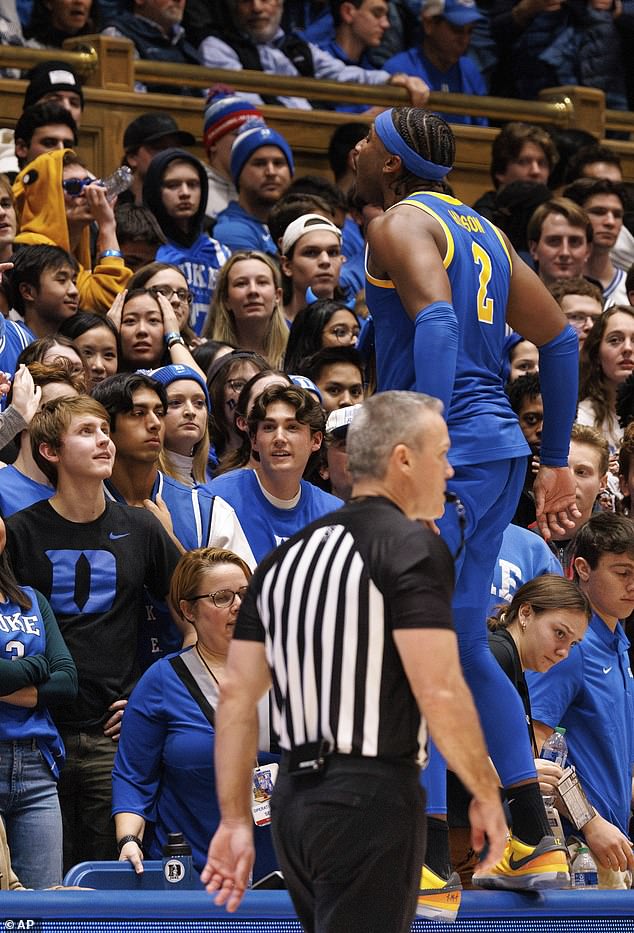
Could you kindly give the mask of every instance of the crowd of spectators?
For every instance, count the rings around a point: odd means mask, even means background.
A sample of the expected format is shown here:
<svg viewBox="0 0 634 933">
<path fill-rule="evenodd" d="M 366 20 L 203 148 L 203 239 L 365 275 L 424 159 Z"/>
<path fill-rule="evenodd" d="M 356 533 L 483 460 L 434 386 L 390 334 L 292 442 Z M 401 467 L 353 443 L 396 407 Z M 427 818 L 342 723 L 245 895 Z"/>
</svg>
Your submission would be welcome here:
<svg viewBox="0 0 634 933">
<path fill-rule="evenodd" d="M 634 8 L 631 0 L 489 0 L 317 0 L 300 4 L 274 0 L 220 0 L 213 4 L 192 0 L 79 0 L 4 0 L 0 12 L 0 38 L 3 43 L 41 48 L 61 48 L 64 40 L 94 32 L 131 40 L 138 58 L 235 70 L 246 68 L 287 76 L 297 75 L 372 85 L 388 83 L 406 87 L 414 105 L 422 105 L 429 90 L 535 98 L 542 88 L 572 84 L 602 89 L 610 108 L 628 109 L 629 64 Z M 250 95 L 251 102 L 310 108 L 313 104 L 302 96 Z M 159 81 L 148 86 L 138 84 L 136 89 L 200 95 L 200 90 Z M 346 112 L 363 112 L 365 106 L 343 102 L 334 108 Z M 453 121 L 486 124 L 486 119 L 457 115 Z"/>
<path fill-rule="evenodd" d="M 121 139 L 121 162 L 132 170 L 132 186 L 114 199 L 75 151 L 84 103 L 81 81 L 67 64 L 51 61 L 34 68 L 0 183 L 0 369 L 4 373 L 0 483 L 0 748 L 10 747 L 31 775 L 17 796 L 0 770 L 0 809 L 17 874 L 27 887 L 55 886 L 75 861 L 121 857 L 141 872 L 143 856 L 156 858 L 168 831 L 184 831 L 200 870 L 217 811 L 213 803 L 200 823 L 201 800 L 213 799 L 213 708 L 238 607 L 253 569 L 270 550 L 350 495 L 344 436 L 357 404 L 373 392 L 373 326 L 365 306 L 363 258 L 367 225 L 380 208 L 354 198 L 354 147 L 368 129 L 352 123 L 336 129 L 328 152 L 334 180 L 298 174 L 291 145 L 264 120 L 263 104 L 311 107 L 307 100 L 211 91 L 200 126 L 207 162 L 190 152 L 195 141 L 170 113 L 147 112 L 130 123 Z M 572 596 L 577 635 L 598 612 L 596 570 L 606 554 L 621 553 L 634 570 L 634 537 L 628 537 L 632 479 L 629 422 L 634 419 L 634 241 L 629 224 L 630 200 L 616 152 L 591 140 L 568 160 L 545 129 L 511 122 L 495 137 L 491 158 L 492 189 L 476 202 L 544 281 L 580 338 L 580 400 L 569 454 L 581 517 L 566 537 L 545 543 L 536 529 L 532 482 L 539 456 L 543 414 L 536 347 L 510 331 L 499 374 L 531 449 L 521 501 L 499 556 L 490 605 L 514 602 L 508 630 L 522 633 L 523 605 L 539 616 L 538 589 L 520 589 L 542 573 L 575 577 L 585 595 Z M 614 12 L 600 2 L 484 4 L 464 1 L 304 3 L 301 23 L 277 0 L 246 0 L 207 5 L 198 20 L 183 0 L 137 0 L 125 11 L 115 3 L 46 4 L 47 29 L 37 0 L 6 13 L 11 41 L 50 46 L 96 28 L 132 39 L 140 57 L 406 87 L 414 104 L 423 104 L 430 89 L 487 93 L 506 67 L 520 95 L 532 96 L 545 83 L 595 83 L 626 107 L 619 68 L 572 73 L 594 43 L 593 63 L 614 54 L 627 1 Z M 615 838 L 628 830 L 610 792 L 585 788 L 601 824 L 588 834 L 602 865 Z M 600 556 L 576 550 L 576 535 L 599 512 L 622 513 L 613 538 L 599 525 Z M 260 714 L 260 763 L 274 760 L 276 747 L 267 707 Z M 267 829 L 258 834 L 258 872 L 276 865 Z M 544 702 L 535 736 L 546 738 L 554 714 Z M 526 655 L 518 682 L 528 695 L 523 669 L 546 673 Z M 634 610 L 634 592 L 626 586 L 621 620 Z M 555 661 L 574 660 L 576 636 Z M 605 884 L 624 884 L 615 868 Z M 634 764 L 623 746 L 622 771 Z"/>
</svg>

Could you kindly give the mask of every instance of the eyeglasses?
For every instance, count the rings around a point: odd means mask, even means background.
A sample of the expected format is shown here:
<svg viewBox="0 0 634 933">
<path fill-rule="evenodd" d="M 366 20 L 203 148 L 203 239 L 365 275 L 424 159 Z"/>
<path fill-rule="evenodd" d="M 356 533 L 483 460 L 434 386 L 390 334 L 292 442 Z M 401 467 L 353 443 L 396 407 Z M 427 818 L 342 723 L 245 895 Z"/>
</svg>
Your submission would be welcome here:
<svg viewBox="0 0 634 933">
<path fill-rule="evenodd" d="M 62 186 L 65 193 L 72 197 L 78 197 L 83 193 L 83 189 L 94 181 L 94 178 L 88 176 L 82 179 L 78 178 L 74 178 L 64 179 L 62 182 Z"/>
<path fill-rule="evenodd" d="M 234 379 L 236 380 L 228 380 L 225 382 L 225 386 L 230 388 L 233 393 L 238 394 L 242 391 L 246 384 L 246 380 Z"/>
<path fill-rule="evenodd" d="M 358 339 L 360 329 L 350 328 L 344 325 L 336 325 L 327 332 L 335 337 L 338 341 L 351 338 L 355 340 Z"/>
<path fill-rule="evenodd" d="M 187 304 L 191 305 L 193 300 L 193 296 L 191 292 L 184 288 L 174 288 L 168 285 L 155 285 L 148 288 L 148 291 L 156 300 L 160 294 L 170 301 L 174 294 L 180 303 L 186 302 Z"/>
<path fill-rule="evenodd" d="M 211 598 L 215 606 L 220 609 L 228 608 L 232 606 L 236 596 L 243 602 L 246 595 L 248 587 L 244 586 L 235 591 L 228 589 L 224 589 L 211 593 L 190 597 L 188 601 L 190 602 L 202 599 Z"/>
<path fill-rule="evenodd" d="M 601 318 L 601 314 L 593 314 L 582 312 L 567 312 L 566 315 L 567 319 L 572 323 L 581 325 L 589 321 L 593 324 Z"/>
</svg>

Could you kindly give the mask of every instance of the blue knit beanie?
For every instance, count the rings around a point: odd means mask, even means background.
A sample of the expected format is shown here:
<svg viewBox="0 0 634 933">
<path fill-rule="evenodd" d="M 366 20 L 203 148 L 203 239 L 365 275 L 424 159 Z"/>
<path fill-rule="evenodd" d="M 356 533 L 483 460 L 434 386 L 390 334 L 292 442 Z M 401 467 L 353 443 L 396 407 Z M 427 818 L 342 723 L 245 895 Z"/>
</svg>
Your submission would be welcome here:
<svg viewBox="0 0 634 933">
<path fill-rule="evenodd" d="M 231 148 L 230 171 L 234 185 L 238 186 L 239 177 L 246 162 L 257 149 L 266 146 L 277 146 L 283 153 L 289 166 L 291 177 L 294 173 L 294 161 L 292 151 L 286 139 L 279 132 L 264 125 L 257 125 L 240 133 L 235 140 Z"/>
<path fill-rule="evenodd" d="M 205 381 L 197 371 L 188 366 L 181 364 L 170 364 L 154 370 L 144 371 L 152 378 L 166 386 L 178 380 L 191 380 L 196 382 L 200 386 L 204 393 L 208 409 L 211 407 L 209 394 Z"/>
</svg>

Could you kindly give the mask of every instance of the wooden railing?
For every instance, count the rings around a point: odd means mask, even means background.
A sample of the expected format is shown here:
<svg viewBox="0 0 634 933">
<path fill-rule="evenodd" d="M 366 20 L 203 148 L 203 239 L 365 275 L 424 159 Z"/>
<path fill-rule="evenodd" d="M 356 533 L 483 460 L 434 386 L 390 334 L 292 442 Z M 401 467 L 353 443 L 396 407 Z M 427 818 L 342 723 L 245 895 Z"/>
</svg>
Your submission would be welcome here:
<svg viewBox="0 0 634 933">
<path fill-rule="evenodd" d="M 397 106 L 408 102 L 405 89 L 388 86 L 373 87 L 304 78 L 291 78 L 248 71 L 225 71 L 134 59 L 132 47 L 128 41 L 95 35 L 66 43 L 66 50 L 36 50 L 7 46 L 0 48 L 0 68 L 24 69 L 53 57 L 69 62 L 83 76 L 86 105 L 82 121 L 79 149 L 96 173 L 109 172 L 120 162 L 122 133 L 130 121 L 145 111 L 169 110 L 182 128 L 192 132 L 198 141 L 197 153 L 204 158 L 201 142 L 203 102 L 202 98 L 150 93 L 142 94 L 134 92 L 135 82 L 185 85 L 203 89 L 217 83 L 228 84 L 237 90 L 277 96 L 304 96 L 315 102 L 346 102 L 374 106 Z M 468 114 L 486 117 L 495 124 L 516 120 L 586 130 L 602 141 L 607 127 L 626 133 L 634 132 L 634 115 L 606 110 L 603 92 L 590 88 L 566 87 L 544 90 L 538 102 L 458 94 L 431 93 L 429 107 L 447 114 Z M 294 150 L 298 171 L 329 174 L 325 153 L 334 128 L 344 122 L 361 121 L 365 118 L 323 109 L 303 111 L 276 106 L 265 106 L 266 121 L 284 133 Z M 457 146 L 456 166 L 450 178 L 457 195 L 471 202 L 490 186 L 489 169 L 491 142 L 498 130 L 494 128 L 454 124 Z M 26 81 L 0 78 L 2 126 L 13 126 L 21 112 Z M 634 180 L 634 142 L 608 140 L 621 154 L 627 180 Z"/>
</svg>

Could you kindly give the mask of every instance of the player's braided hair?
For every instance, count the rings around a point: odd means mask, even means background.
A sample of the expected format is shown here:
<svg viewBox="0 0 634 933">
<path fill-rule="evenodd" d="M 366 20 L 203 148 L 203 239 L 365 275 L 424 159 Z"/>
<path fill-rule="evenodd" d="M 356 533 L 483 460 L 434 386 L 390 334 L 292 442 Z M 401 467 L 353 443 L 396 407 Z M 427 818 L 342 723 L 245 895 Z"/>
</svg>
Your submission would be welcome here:
<svg viewBox="0 0 634 933">
<path fill-rule="evenodd" d="M 424 158 L 436 164 L 449 166 L 453 165 L 455 157 L 455 139 L 452 131 L 447 123 L 437 115 L 420 108 L 404 107 L 393 109 L 393 119 L 395 127 L 408 146 Z M 404 187 L 406 191 L 426 189 L 445 191 L 450 189 L 445 181 L 425 181 L 423 185 L 420 178 L 409 172 L 405 172 L 398 180 L 399 189 Z"/>
</svg>

